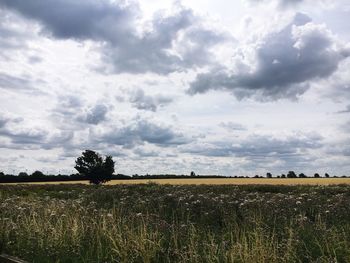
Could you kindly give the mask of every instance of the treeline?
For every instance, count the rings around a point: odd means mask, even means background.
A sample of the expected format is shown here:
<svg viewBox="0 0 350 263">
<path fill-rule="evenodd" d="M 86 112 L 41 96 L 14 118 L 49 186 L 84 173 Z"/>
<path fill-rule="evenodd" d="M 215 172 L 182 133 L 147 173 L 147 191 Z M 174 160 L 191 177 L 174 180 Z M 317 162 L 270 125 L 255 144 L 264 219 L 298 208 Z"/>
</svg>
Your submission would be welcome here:
<svg viewBox="0 0 350 263">
<path fill-rule="evenodd" d="M 346 175 L 338 176 L 330 176 L 327 172 L 322 176 L 317 173 L 309 176 L 303 173 L 297 174 L 293 171 L 289 171 L 287 174 L 275 175 L 270 174 L 272 173 L 267 173 L 266 176 L 256 175 L 252 177 L 246 176 L 233 176 L 211 175 L 197 175 L 193 172 L 190 173 L 190 175 L 162 174 L 146 174 L 142 175 L 136 174 L 130 176 L 122 174 L 113 174 L 111 180 L 128 180 L 135 179 L 139 180 L 148 179 L 178 179 L 201 178 L 331 178 L 329 177 L 338 178 L 343 178 L 347 177 Z M 55 175 L 46 175 L 40 171 L 36 171 L 31 174 L 28 174 L 24 172 L 21 172 L 17 175 L 0 173 L 0 183 L 9 183 L 32 182 L 43 182 L 66 181 L 74 181 L 87 180 L 86 177 L 77 173 L 75 174 L 65 175 L 61 174 Z"/>
<path fill-rule="evenodd" d="M 5 174 L 2 172 L 0 172 L 0 183 L 9 183 L 30 182 L 44 182 L 65 181 L 74 181 L 87 180 L 86 177 L 77 173 L 76 174 L 64 175 L 60 174 L 56 175 L 46 175 L 40 171 L 36 171 L 31 174 L 28 174 L 24 172 L 22 172 L 17 175 L 9 174 Z M 121 174 L 117 174 L 112 176 L 112 179 L 132 179 L 131 177 L 126 175 Z"/>
<path fill-rule="evenodd" d="M 21 172 L 17 175 L 0 173 L 0 183 L 8 183 L 31 182 L 44 182 L 65 181 L 73 181 L 88 180 L 86 177 L 77 173 L 76 174 L 64 175 L 60 174 L 56 175 L 46 175 L 40 171 L 36 171 L 31 174 L 27 174 L 26 172 Z M 161 174 L 157 174 L 153 175 L 147 174 L 143 175 L 135 174 L 131 176 L 126 175 L 122 174 L 113 174 L 111 180 L 123 180 L 140 179 L 138 180 L 147 179 L 173 179 L 196 178 L 230 178 L 230 177 L 218 175 L 196 175 L 192 171 L 190 175 Z"/>
<path fill-rule="evenodd" d="M 276 178 L 319 178 L 323 177 L 326 178 L 330 178 L 331 176 L 327 173 L 324 174 L 324 176 L 322 176 L 318 173 L 314 173 L 313 175 L 309 175 L 309 176 L 303 173 L 299 173 L 298 175 L 293 171 L 289 171 L 287 174 L 283 174 L 274 176 L 270 173 L 268 173 L 266 174 L 266 178 L 271 178 L 275 177 Z M 337 178 L 339 177 L 344 178 L 348 177 L 346 175 L 338 176 L 334 175 L 333 178 Z M 263 178 L 262 176 L 256 175 L 253 177 L 258 178 Z"/>
</svg>

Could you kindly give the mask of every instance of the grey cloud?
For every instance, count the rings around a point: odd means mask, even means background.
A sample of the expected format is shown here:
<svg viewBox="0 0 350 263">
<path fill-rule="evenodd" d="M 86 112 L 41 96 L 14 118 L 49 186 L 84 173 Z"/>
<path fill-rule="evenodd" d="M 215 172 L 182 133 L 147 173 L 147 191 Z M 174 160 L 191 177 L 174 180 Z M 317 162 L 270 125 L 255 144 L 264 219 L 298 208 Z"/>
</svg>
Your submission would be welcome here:
<svg viewBox="0 0 350 263">
<path fill-rule="evenodd" d="M 27 42 L 34 37 L 26 30 L 24 21 L 21 21 L 20 17 L 15 15 L 10 15 L 5 11 L 0 9 L 0 49 L 0 55 L 5 59 L 10 60 L 11 56 L 7 53 L 10 50 L 27 48 Z"/>
<path fill-rule="evenodd" d="M 157 157 L 159 156 L 159 152 L 146 150 L 141 148 L 136 148 L 133 152 L 137 155 L 141 157 Z"/>
<path fill-rule="evenodd" d="M 189 67 L 203 65 L 213 58 L 209 49 L 227 38 L 225 34 L 203 27 L 200 22 L 201 19 L 195 16 L 192 11 L 177 4 L 175 8 L 176 12 L 170 15 L 160 12 L 150 21 L 149 28 L 140 33 L 137 26 L 139 13 L 139 7 L 135 4 L 127 4 L 123 2 L 114 2 L 107 0 L 98 1 L 94 0 L 81 1 L 59 0 L 48 0 L 44 2 L 37 0 L 23 2 L 19 0 L 0 0 L 0 6 L 16 11 L 27 17 L 40 22 L 43 26 L 44 30 L 56 38 L 66 39 L 91 40 L 99 42 L 101 50 L 101 58 L 105 65 L 97 67 L 100 71 L 110 73 L 120 73 L 124 72 L 139 73 L 154 72 L 160 74 L 166 74 L 176 71 L 182 71 Z M 185 37 L 183 41 L 178 37 L 181 31 Z M 174 50 L 174 43 L 178 42 L 179 50 Z"/>
<path fill-rule="evenodd" d="M 184 152 L 206 156 L 219 157 L 227 157 L 231 156 L 240 157 L 251 159 L 270 157 L 274 157 L 278 159 L 284 159 L 293 158 L 293 156 L 297 156 L 308 150 L 321 148 L 323 146 L 322 142 L 323 138 L 316 134 L 308 135 L 291 136 L 284 139 L 274 138 L 271 136 L 265 136 L 259 135 L 251 136 L 244 140 L 237 142 L 223 142 L 205 143 L 201 145 L 190 145 L 183 147 L 182 151 Z"/>
<path fill-rule="evenodd" d="M 9 143 L 0 145 L 0 148 L 10 148 L 17 149 L 15 148 L 24 149 L 28 148 L 31 149 L 37 148 L 49 149 L 59 147 L 63 147 L 67 143 L 73 138 L 73 132 L 61 131 L 56 132 L 43 129 L 42 127 L 25 125 L 25 122 L 23 118 L 11 116 L 2 113 L 0 116 L 0 137 L 10 139 Z"/>
<path fill-rule="evenodd" d="M 33 89 L 32 81 L 30 79 L 21 77 L 14 76 L 1 72 L 0 73 L 0 88 L 14 90 L 28 90 Z"/>
<path fill-rule="evenodd" d="M 174 145 L 174 146 L 188 143 L 189 139 L 179 132 L 175 132 L 173 127 L 160 124 L 147 120 L 137 119 L 133 120 L 121 127 L 115 127 L 105 128 L 101 134 L 93 133 L 91 135 L 92 140 L 94 140 L 99 143 L 106 143 L 112 145 L 121 145 L 127 148 L 132 148 L 137 145 L 141 145 L 146 142 L 152 144 L 164 147 Z"/>
<path fill-rule="evenodd" d="M 135 6 L 124 6 L 121 4 L 115 4 L 110 1 L 78 0 L 49 0 L 45 1 L 37 0 L 33 0 L 24 2 L 20 0 L 0 0 L 0 6 L 15 10 L 29 18 L 40 21 L 45 27 L 46 31 L 51 33 L 55 37 L 64 39 L 69 38 L 84 40 L 87 39 L 104 39 L 113 37 L 113 33 L 117 33 L 114 37 L 116 41 L 121 35 L 130 34 L 127 32 L 131 29 L 129 24 L 136 16 L 135 11 Z"/>
<path fill-rule="evenodd" d="M 220 123 L 220 126 L 224 128 L 229 131 L 246 131 L 247 129 L 246 127 L 241 124 L 232 122 L 224 122 Z"/>
<path fill-rule="evenodd" d="M 96 125 L 106 120 L 106 116 L 108 112 L 108 108 L 106 105 L 102 104 L 97 104 L 92 108 L 88 109 L 86 113 L 82 115 L 79 115 L 77 118 L 78 121 L 90 124 L 92 124 Z"/>
<path fill-rule="evenodd" d="M 66 95 L 64 96 L 59 96 L 57 102 L 56 106 L 52 110 L 52 115 L 62 127 L 65 127 L 65 129 L 76 129 L 80 126 L 87 124 L 91 124 L 96 125 L 106 120 L 108 113 L 111 107 L 102 103 L 98 103 L 93 106 L 87 107 L 85 104 L 87 103 L 82 98 L 75 95 Z"/>
<path fill-rule="evenodd" d="M 259 45 L 256 51 L 256 58 L 257 62 L 256 67 L 252 68 L 246 65 L 249 69 L 234 73 L 229 73 L 227 69 L 219 68 L 208 73 L 204 73 L 197 75 L 196 79 L 191 83 L 188 91 L 190 94 L 203 93 L 209 90 L 224 90 L 231 91 L 238 99 L 254 96 L 263 100 L 275 100 L 281 98 L 289 98 L 294 99 L 299 95 L 304 93 L 308 88 L 308 82 L 314 79 L 321 78 L 326 78 L 336 71 L 339 63 L 346 58 L 343 51 L 336 48 L 335 41 L 329 31 L 323 27 L 311 23 L 309 18 L 302 14 L 297 14 L 294 19 L 293 22 L 279 32 L 268 34 Z"/>
<path fill-rule="evenodd" d="M 166 105 L 172 102 L 173 100 L 174 99 L 169 96 L 167 96 L 159 94 L 153 96 L 145 94 L 144 90 L 140 89 L 138 89 L 133 92 L 132 92 L 130 97 L 129 100 L 132 104 L 132 105 L 138 109 L 142 110 L 146 110 L 156 112 L 158 108 Z"/>
<path fill-rule="evenodd" d="M 28 58 L 28 63 L 32 64 L 36 64 L 42 62 L 42 58 L 38 56 L 34 55 L 30 56 Z"/>
<path fill-rule="evenodd" d="M 272 0 L 275 1 L 278 5 L 280 7 L 284 7 L 293 6 L 300 3 L 304 2 L 306 0 Z M 271 0 L 249 0 L 252 2 L 266 2 L 270 1 L 271 3 Z"/>
<path fill-rule="evenodd" d="M 336 112 L 338 113 L 350 113 L 350 105 L 349 105 L 346 107 L 347 108 L 341 111 Z"/>
</svg>

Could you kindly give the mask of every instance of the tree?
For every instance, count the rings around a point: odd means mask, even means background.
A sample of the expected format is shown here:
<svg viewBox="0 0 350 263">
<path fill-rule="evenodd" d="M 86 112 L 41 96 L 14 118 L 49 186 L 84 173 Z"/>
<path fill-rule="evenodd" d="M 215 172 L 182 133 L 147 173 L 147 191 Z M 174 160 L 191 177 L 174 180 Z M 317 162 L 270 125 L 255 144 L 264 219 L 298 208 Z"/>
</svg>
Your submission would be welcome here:
<svg viewBox="0 0 350 263">
<path fill-rule="evenodd" d="M 266 175 L 267 178 L 272 178 L 272 175 L 269 171 Z"/>
<path fill-rule="evenodd" d="M 287 178 L 297 178 L 297 176 L 294 171 L 289 171 L 287 175 Z"/>
<path fill-rule="evenodd" d="M 316 178 L 320 178 L 320 175 L 317 173 L 315 173 L 314 176 Z"/>
<path fill-rule="evenodd" d="M 191 171 L 190 176 L 193 177 L 195 176 L 195 172 L 193 171 Z"/>
<path fill-rule="evenodd" d="M 325 173 L 325 177 L 328 178 L 331 176 L 327 173 Z"/>
<path fill-rule="evenodd" d="M 37 170 L 31 174 L 31 177 L 36 178 L 42 178 L 46 176 L 40 171 Z"/>
<path fill-rule="evenodd" d="M 17 175 L 20 177 L 26 177 L 29 175 L 25 172 L 21 172 Z"/>
<path fill-rule="evenodd" d="M 115 164 L 111 156 L 107 156 L 103 159 L 99 154 L 91 150 L 85 150 L 82 154 L 82 156 L 77 158 L 75 162 L 76 164 L 74 168 L 83 176 L 87 178 L 90 182 L 97 185 L 111 180 L 112 176 L 114 172 L 114 166 Z"/>
<path fill-rule="evenodd" d="M 304 173 L 300 173 L 299 176 L 299 178 L 307 178 L 307 177 Z"/>
</svg>

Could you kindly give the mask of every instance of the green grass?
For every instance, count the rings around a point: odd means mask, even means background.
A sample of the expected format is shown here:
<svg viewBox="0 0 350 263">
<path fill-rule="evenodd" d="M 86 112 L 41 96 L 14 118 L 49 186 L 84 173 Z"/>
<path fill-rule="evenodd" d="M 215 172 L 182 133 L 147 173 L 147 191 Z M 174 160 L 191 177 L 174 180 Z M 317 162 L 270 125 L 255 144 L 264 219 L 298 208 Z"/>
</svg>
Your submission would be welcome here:
<svg viewBox="0 0 350 263">
<path fill-rule="evenodd" d="M 244 185 L 240 186 L 226 185 L 166 185 L 149 184 L 145 185 L 119 185 L 98 187 L 78 185 L 0 185 L 0 252 L 17 256 L 31 262 L 253 262 L 350 262 L 350 186 L 264 186 Z"/>
</svg>

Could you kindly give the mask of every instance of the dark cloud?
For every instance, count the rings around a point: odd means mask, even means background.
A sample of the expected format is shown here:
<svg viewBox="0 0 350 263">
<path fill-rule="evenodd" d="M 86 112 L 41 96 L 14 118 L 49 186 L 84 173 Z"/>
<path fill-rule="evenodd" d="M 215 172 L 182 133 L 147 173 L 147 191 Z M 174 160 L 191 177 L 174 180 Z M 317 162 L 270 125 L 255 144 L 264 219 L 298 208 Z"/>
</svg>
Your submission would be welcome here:
<svg viewBox="0 0 350 263">
<path fill-rule="evenodd" d="M 58 38 L 64 39 L 71 38 L 80 40 L 93 39 L 112 39 L 117 42 L 120 37 L 130 34 L 133 27 L 131 25 L 137 14 L 137 7 L 133 5 L 123 5 L 123 3 L 114 3 L 105 0 L 101 1 L 89 0 L 49 0 L 45 1 L 37 0 L 33 0 L 24 2 L 20 0 L 0 0 L 0 6 L 14 10 L 22 14 L 27 17 L 41 22 L 47 32 Z"/>
<path fill-rule="evenodd" d="M 153 96 L 145 94 L 144 90 L 140 89 L 138 89 L 133 92 L 132 92 L 130 97 L 129 100 L 135 108 L 142 110 L 146 110 L 156 112 L 158 108 L 166 105 L 172 102 L 173 98 L 172 97 L 159 94 Z"/>
<path fill-rule="evenodd" d="M 100 71 L 119 73 L 125 72 L 136 73 L 154 72 L 160 74 L 166 74 L 176 71 L 182 71 L 189 67 L 200 66 L 206 63 L 213 58 L 210 48 L 226 39 L 225 35 L 216 30 L 207 29 L 200 23 L 201 19 L 195 16 L 192 11 L 177 4 L 172 14 L 166 14 L 162 12 L 158 12 L 149 23 L 147 29 L 140 31 L 138 26 L 140 13 L 137 5 L 122 1 L 118 2 L 106 0 L 88 0 L 84 1 L 76 0 L 47 0 L 43 2 L 39 0 L 26 1 L 16 0 L 0 0 L 0 7 L 11 9 L 27 17 L 40 22 L 47 33 L 56 38 L 63 39 L 90 40 L 99 42 L 102 54 L 101 59 L 107 64 L 99 67 Z M 174 52 L 176 42 L 179 49 Z M 179 37 L 182 32 L 182 38 Z"/>
<path fill-rule="evenodd" d="M 227 90 L 232 92 L 237 98 L 241 98 L 255 96 L 263 100 L 273 100 L 281 98 L 294 98 L 308 90 L 308 81 L 319 78 L 326 78 L 336 71 L 339 63 L 349 55 L 347 53 L 337 49 L 335 41 L 330 33 L 325 27 L 313 24 L 308 17 L 302 14 L 297 14 L 294 19 L 293 22 L 279 32 L 268 34 L 259 45 L 256 51 L 256 64 L 253 68 L 247 65 L 241 71 L 234 73 L 229 73 L 227 69 L 220 68 L 207 73 L 200 74 L 196 77 L 195 81 L 190 84 L 189 94 L 203 93 L 209 90 Z"/>
<path fill-rule="evenodd" d="M 127 148 L 134 148 L 132 147 L 146 143 L 152 144 L 164 147 L 169 146 L 174 146 L 188 143 L 189 139 L 179 132 L 175 132 L 173 127 L 169 126 L 162 125 L 148 120 L 137 119 L 133 120 L 121 127 L 117 127 L 105 128 L 103 132 L 100 134 L 95 133 L 91 134 L 91 139 L 99 143 L 104 143 L 112 145 L 121 145 Z"/>
</svg>

